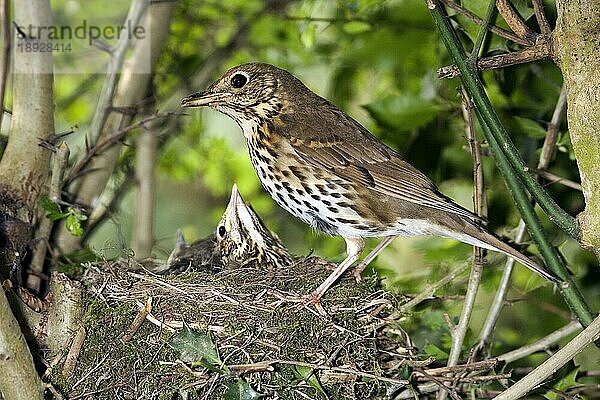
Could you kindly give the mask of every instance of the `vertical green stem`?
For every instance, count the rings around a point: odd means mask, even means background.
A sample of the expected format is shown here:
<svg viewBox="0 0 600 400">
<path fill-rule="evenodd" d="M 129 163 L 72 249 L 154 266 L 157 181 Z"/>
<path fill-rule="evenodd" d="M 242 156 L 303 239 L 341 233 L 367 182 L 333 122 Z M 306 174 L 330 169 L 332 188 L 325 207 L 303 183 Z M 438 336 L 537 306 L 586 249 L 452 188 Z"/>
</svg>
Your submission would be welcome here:
<svg viewBox="0 0 600 400">
<path fill-rule="evenodd" d="M 576 220 L 561 208 L 555 202 L 529 172 L 489 100 L 479 79 L 477 72 L 469 63 L 465 52 L 439 1 L 435 0 L 426 1 L 448 51 L 461 73 L 461 80 L 467 92 L 472 99 L 479 112 L 481 122 L 489 126 L 491 134 L 500 145 L 500 150 L 506 157 L 513 171 L 526 187 L 540 206 L 554 223 L 575 239 L 578 240 L 580 235 L 580 229 Z"/>
<path fill-rule="evenodd" d="M 524 184 L 541 206 L 555 223 L 574 237 L 579 237 L 579 230 L 573 218 L 561 209 L 528 172 L 515 147 L 490 103 L 476 72 L 467 61 L 465 52 L 441 5 L 438 0 L 427 0 L 428 6 L 448 51 L 461 72 L 461 79 L 467 92 L 474 102 L 477 116 L 480 121 L 486 138 L 490 145 L 496 163 L 504 178 L 532 238 L 536 244 L 548 268 L 563 281 L 559 288 L 565 300 L 582 325 L 586 326 L 590 324 L 593 317 L 582 295 L 573 281 L 555 249 L 548 240 L 526 192 L 521 184 Z"/>
</svg>

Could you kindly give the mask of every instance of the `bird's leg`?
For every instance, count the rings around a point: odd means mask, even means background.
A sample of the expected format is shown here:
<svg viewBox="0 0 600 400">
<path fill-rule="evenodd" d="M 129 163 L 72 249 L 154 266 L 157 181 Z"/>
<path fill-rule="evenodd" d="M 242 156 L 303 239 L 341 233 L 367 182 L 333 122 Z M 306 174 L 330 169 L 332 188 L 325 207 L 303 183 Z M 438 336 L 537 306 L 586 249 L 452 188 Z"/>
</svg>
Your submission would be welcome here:
<svg viewBox="0 0 600 400">
<path fill-rule="evenodd" d="M 361 238 L 344 238 L 346 242 L 346 250 L 347 256 L 318 288 L 306 298 L 311 304 L 317 304 L 321 298 L 326 292 L 349 267 L 359 258 L 364 246 L 364 240 Z"/>
<path fill-rule="evenodd" d="M 361 274 L 364 269 L 368 266 L 370 262 L 374 260 L 397 236 L 388 236 L 383 239 L 360 263 L 356 266 L 352 272 L 357 281 L 361 281 Z"/>
</svg>

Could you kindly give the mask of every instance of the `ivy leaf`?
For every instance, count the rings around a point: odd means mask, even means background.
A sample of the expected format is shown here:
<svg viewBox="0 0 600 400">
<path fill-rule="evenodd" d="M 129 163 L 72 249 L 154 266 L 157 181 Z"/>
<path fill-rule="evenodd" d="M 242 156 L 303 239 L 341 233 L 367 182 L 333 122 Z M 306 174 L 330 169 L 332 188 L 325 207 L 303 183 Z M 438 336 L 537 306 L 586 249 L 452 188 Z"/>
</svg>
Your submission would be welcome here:
<svg viewBox="0 0 600 400">
<path fill-rule="evenodd" d="M 402 131 L 410 131 L 423 126 L 433 120 L 443 107 L 430 100 L 427 100 L 415 95 L 407 94 L 402 94 L 375 101 L 364 106 L 369 113 L 379 124 Z"/>
<path fill-rule="evenodd" d="M 326 396 L 326 394 L 312 368 L 305 366 L 300 366 L 298 365 L 294 367 L 294 372 L 297 377 L 302 380 L 306 382 L 314 388 L 321 393 Z"/>
<path fill-rule="evenodd" d="M 249 384 L 245 380 L 239 379 L 236 383 L 229 385 L 228 389 L 223 396 L 224 400 L 253 400 L 262 397 L 262 395 L 251 388 Z"/>
<path fill-rule="evenodd" d="M 204 367 L 214 372 L 223 373 L 227 370 L 220 359 L 216 346 L 210 336 L 202 334 L 191 329 L 185 324 L 183 328 L 168 344 L 177 354 L 179 359 L 187 363 L 191 364 L 192 368 L 200 366 Z"/>
</svg>

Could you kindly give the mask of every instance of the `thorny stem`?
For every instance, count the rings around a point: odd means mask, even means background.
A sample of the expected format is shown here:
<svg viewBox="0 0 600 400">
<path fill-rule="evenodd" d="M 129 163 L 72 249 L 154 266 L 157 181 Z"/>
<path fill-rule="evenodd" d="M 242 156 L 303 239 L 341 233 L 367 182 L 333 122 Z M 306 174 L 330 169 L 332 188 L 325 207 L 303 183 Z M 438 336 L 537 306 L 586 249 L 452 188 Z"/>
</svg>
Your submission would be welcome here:
<svg viewBox="0 0 600 400">
<path fill-rule="evenodd" d="M 490 102 L 476 73 L 466 60 L 465 52 L 452 26 L 446 16 L 438 0 L 427 0 L 428 7 L 445 43 L 448 50 L 461 72 L 461 79 L 469 96 L 473 99 L 476 108 L 476 112 L 499 169 L 503 175 L 519 211 L 527 225 L 529 231 L 549 269 L 563 281 L 559 288 L 565 300 L 580 322 L 585 326 L 589 325 L 593 318 L 591 313 L 582 295 L 571 278 L 555 249 L 549 241 L 522 185 L 524 184 L 551 219 L 573 237 L 578 238 L 580 231 L 575 219 L 560 208 L 536 180 L 529 173 Z"/>
</svg>

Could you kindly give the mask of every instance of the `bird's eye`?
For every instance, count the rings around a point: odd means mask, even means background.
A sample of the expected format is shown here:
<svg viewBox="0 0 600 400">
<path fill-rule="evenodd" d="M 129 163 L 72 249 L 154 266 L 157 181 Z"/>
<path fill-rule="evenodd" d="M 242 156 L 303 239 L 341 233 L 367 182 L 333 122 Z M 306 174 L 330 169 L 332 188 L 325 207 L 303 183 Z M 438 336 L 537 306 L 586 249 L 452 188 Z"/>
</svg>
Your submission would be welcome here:
<svg viewBox="0 0 600 400">
<path fill-rule="evenodd" d="M 225 238 L 226 234 L 227 234 L 227 230 L 226 230 L 225 226 L 222 225 L 218 227 L 218 232 L 217 230 L 218 235 L 221 239 Z"/>
<path fill-rule="evenodd" d="M 240 88 L 244 86 L 248 81 L 248 77 L 244 74 L 240 73 L 237 73 L 231 77 L 231 85 L 235 88 Z"/>
</svg>

